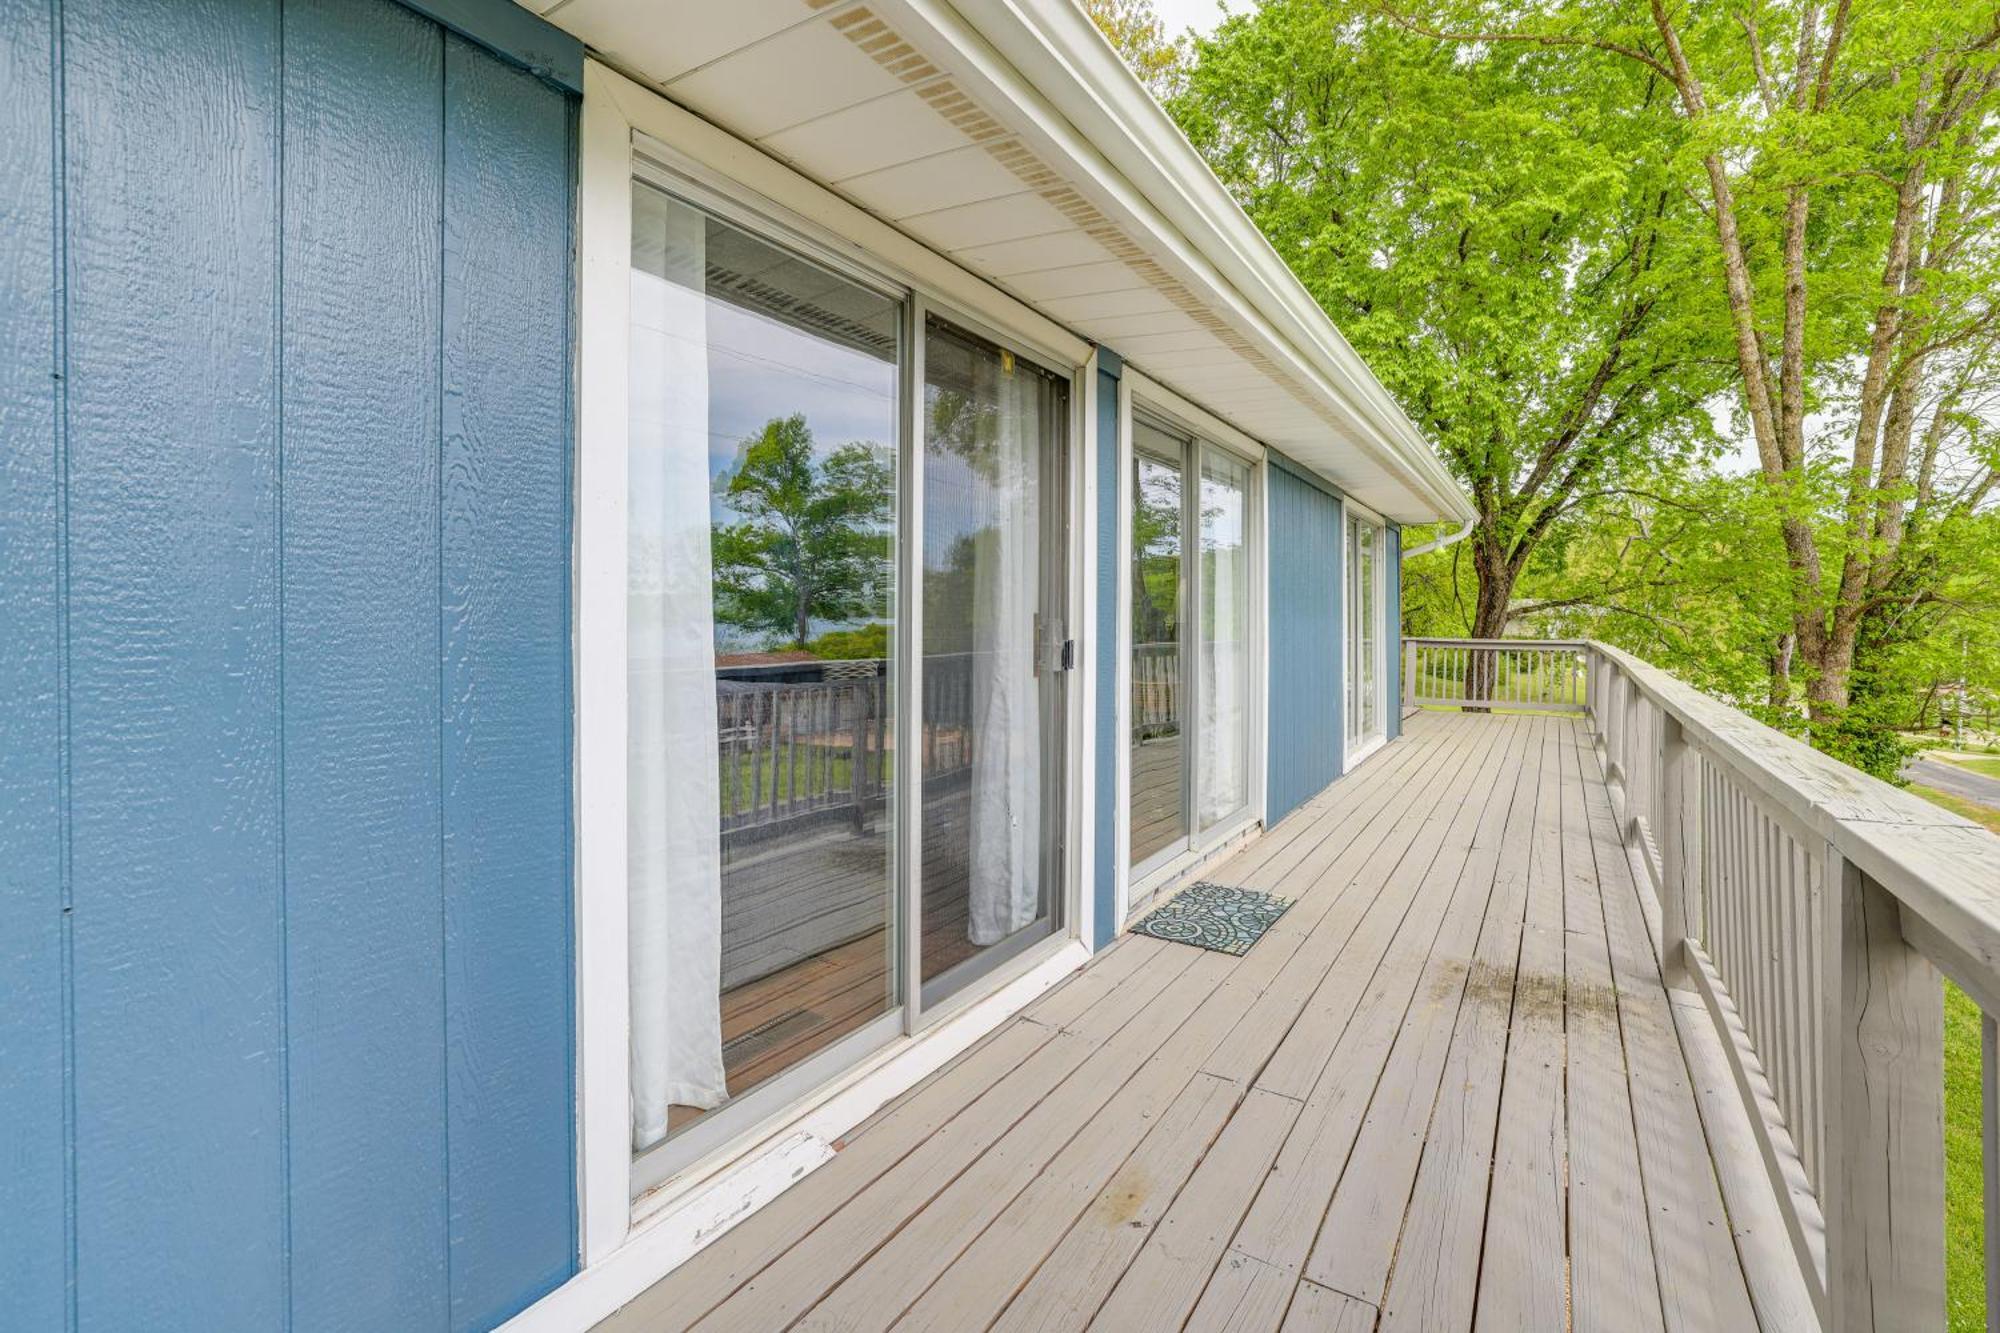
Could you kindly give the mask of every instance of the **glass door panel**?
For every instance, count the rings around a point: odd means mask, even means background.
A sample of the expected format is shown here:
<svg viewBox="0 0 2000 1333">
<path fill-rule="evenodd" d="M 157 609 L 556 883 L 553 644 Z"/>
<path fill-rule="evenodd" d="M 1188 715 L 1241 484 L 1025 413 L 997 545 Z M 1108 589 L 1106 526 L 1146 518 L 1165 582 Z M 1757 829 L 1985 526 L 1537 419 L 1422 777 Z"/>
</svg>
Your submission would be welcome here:
<svg viewBox="0 0 2000 1333">
<path fill-rule="evenodd" d="M 1062 818 L 1067 572 L 1065 556 L 1067 381 L 940 321 L 929 319 L 924 332 L 923 454 L 922 785 L 919 954 L 923 1004 L 930 1005 L 1053 928 L 1058 912 Z"/>
<path fill-rule="evenodd" d="M 1345 559 L 1346 606 L 1345 637 L 1345 664 L 1346 728 L 1349 753 L 1382 733 L 1381 625 L 1382 610 L 1379 565 L 1380 529 L 1365 520 L 1350 516 L 1346 522 Z"/>
<path fill-rule="evenodd" d="M 1141 421 L 1135 423 L 1132 530 L 1129 803 L 1131 862 L 1138 866 L 1186 844 L 1189 831 L 1187 764 L 1184 739 L 1182 527 L 1184 504 L 1184 443 Z"/>
<path fill-rule="evenodd" d="M 642 1151 L 821 1054 L 899 1005 L 890 790 L 894 782 L 892 607 L 904 303 L 788 252 L 663 191 L 635 182 L 631 276 L 628 591 L 628 836 L 633 1142 Z"/>
<path fill-rule="evenodd" d="M 1361 654 L 1362 730 L 1365 737 L 1373 738 L 1382 729 L 1379 669 L 1380 636 L 1379 573 L 1377 566 L 1378 529 L 1371 524 L 1363 524 L 1360 531 Z"/>
<path fill-rule="evenodd" d="M 1197 697 L 1200 709 L 1196 787 L 1198 795 L 1197 830 L 1213 828 L 1240 812 L 1248 804 L 1250 753 L 1249 720 L 1250 545 L 1248 540 L 1250 467 L 1227 454 L 1205 447 L 1200 449 L 1199 532 L 1201 568 L 1198 581 L 1200 600 Z"/>
</svg>

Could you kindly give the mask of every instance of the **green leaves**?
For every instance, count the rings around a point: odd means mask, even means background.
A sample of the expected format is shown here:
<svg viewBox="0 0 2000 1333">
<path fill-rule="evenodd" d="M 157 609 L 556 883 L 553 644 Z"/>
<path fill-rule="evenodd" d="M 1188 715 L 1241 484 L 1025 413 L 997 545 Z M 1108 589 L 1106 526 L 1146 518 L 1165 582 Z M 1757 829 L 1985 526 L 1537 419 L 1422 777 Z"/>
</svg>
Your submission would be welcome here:
<svg viewBox="0 0 2000 1333">
<path fill-rule="evenodd" d="M 1538 544 L 1590 494 L 1617 486 L 1622 475 L 1703 446 L 1708 416 L 1698 405 L 1721 382 L 1718 308 L 1707 284 L 1688 280 L 1701 264 L 1699 214 L 1671 179 L 1687 131 L 1653 76 L 1626 64 L 1521 44 L 1451 44 L 1411 31 L 1371 4 L 1337 0 L 1273 0 L 1196 43 L 1196 60 L 1170 110 L 1288 262 L 1472 490 L 1482 512 L 1478 567 L 1500 606 Z"/>
<path fill-rule="evenodd" d="M 770 631 L 776 643 L 803 646 L 815 621 L 847 622 L 886 615 L 889 578 L 889 522 L 894 494 L 893 466 L 879 447 L 862 443 L 844 444 L 821 457 L 803 414 L 770 420 L 758 434 L 740 442 L 735 466 L 716 478 L 717 493 L 742 522 L 716 525 L 712 535 L 717 620 L 743 629 Z"/>
</svg>

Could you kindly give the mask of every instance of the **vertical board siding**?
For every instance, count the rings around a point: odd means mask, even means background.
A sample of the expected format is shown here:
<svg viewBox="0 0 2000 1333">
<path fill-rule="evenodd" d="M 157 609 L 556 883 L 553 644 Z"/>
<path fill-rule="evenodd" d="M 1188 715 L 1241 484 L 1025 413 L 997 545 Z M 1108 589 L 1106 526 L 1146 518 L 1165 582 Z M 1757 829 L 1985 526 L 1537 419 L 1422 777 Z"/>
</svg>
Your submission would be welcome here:
<svg viewBox="0 0 2000 1333">
<path fill-rule="evenodd" d="M 1340 501 L 1274 452 L 1269 475 L 1269 731 L 1266 823 L 1273 825 L 1340 774 L 1343 760 L 1343 668 L 1341 606 L 1342 515 Z"/>
<path fill-rule="evenodd" d="M 574 1270 L 574 1158 L 567 1129 L 573 1101 L 569 893 L 569 467 L 569 271 L 556 255 L 568 253 L 575 126 L 573 103 L 453 35 L 446 39 L 442 526 L 444 939 L 448 1009 L 451 1314 L 454 1328 L 488 1328 L 563 1281 Z"/>
<path fill-rule="evenodd" d="M 27 1328 L 60 1327 L 66 1312 L 66 1190 L 64 928 L 61 821 L 59 403 L 57 344 L 57 179 L 54 166 L 53 25 L 48 0 L 0 0 L 0 164 L 0 1309 Z"/>
<path fill-rule="evenodd" d="M 84 1327 L 276 1327 L 285 1321 L 284 1223 L 283 948 L 279 884 L 278 327 L 279 10 L 275 2 L 184 6 L 72 0 L 61 10 L 66 230 L 69 800 L 73 919 L 76 1317 Z"/>
<path fill-rule="evenodd" d="M 1400 736 L 1403 707 L 1403 656 L 1401 626 L 1402 567 L 1400 527 L 1392 523 L 1385 526 L 1384 570 L 1385 668 L 1387 675 L 1388 710 L 1385 720 L 1385 738 L 1392 740 Z"/>
<path fill-rule="evenodd" d="M 1129 576 L 1130 560 L 1120 544 L 1122 474 L 1120 469 L 1119 394 L 1123 361 L 1108 349 L 1098 348 L 1097 420 L 1096 424 L 1098 497 L 1097 528 L 1097 601 L 1096 812 L 1093 949 L 1105 947 L 1118 931 L 1116 876 L 1122 850 L 1115 833 L 1118 826 L 1117 764 L 1128 747 L 1119 724 L 1119 647 L 1122 637 L 1118 614 L 1120 581 Z"/>
<path fill-rule="evenodd" d="M 444 1006 L 440 904 L 438 528 L 442 34 L 435 25 L 381 0 L 286 0 L 285 32 L 283 271 L 284 797 L 293 1313 L 296 1328 L 439 1326 L 445 1311 Z"/>
<path fill-rule="evenodd" d="M 0 1002 L 0 1323 L 34 1328 L 488 1327 L 562 1281 L 575 1267 L 569 887 L 568 473 L 574 98 L 389 0 L 216 0 L 187 6 L 112 0 L 0 0 L 0 312 Z"/>
</svg>

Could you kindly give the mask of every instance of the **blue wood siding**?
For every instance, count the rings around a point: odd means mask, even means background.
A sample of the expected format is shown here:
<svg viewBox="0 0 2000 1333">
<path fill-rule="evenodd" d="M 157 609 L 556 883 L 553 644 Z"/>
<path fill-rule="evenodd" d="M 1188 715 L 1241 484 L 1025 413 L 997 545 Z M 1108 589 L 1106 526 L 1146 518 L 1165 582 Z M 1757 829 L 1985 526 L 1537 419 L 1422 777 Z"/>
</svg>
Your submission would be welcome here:
<svg viewBox="0 0 2000 1333">
<path fill-rule="evenodd" d="M 64 630 L 61 469 L 58 269 L 54 241 L 59 202 L 52 155 L 55 28 L 49 0 L 0 0 L 0 227 L 0 1146 L 0 1312 L 26 1329 L 61 1328 L 66 1315 L 68 1022 L 64 976 L 70 937 L 69 894 L 65 866 L 62 650 Z"/>
<path fill-rule="evenodd" d="M 1269 455 L 1268 544 L 1269 613 L 1267 825 L 1273 825 L 1340 774 L 1343 760 L 1342 509 L 1332 490 L 1274 451 Z"/>
<path fill-rule="evenodd" d="M 1390 523 L 1386 527 L 1385 567 L 1385 656 L 1389 707 L 1384 727 L 1388 740 L 1400 736 L 1403 704 L 1403 658 L 1401 628 L 1401 588 L 1402 568 L 1400 527 Z"/>
<path fill-rule="evenodd" d="M 568 626 L 569 322 L 575 101 L 502 56 L 387 0 L 223 0 L 199 7 L 110 0 L 0 0 L 0 95 L 10 126 L 0 157 L 0 942 L 0 1321 L 30 1327 L 486 1327 L 573 1272 Z"/>
<path fill-rule="evenodd" d="M 1097 835 L 1093 876 L 1093 948 L 1107 946 L 1122 923 L 1116 920 L 1116 874 L 1120 850 L 1113 832 L 1117 827 L 1117 763 L 1126 743 L 1118 725 L 1118 651 L 1121 638 L 1118 611 L 1120 580 L 1126 577 L 1130 564 L 1120 546 L 1120 448 L 1118 399 L 1123 361 L 1108 349 L 1098 348 L 1097 419 L 1095 423 L 1098 492 L 1097 533 L 1097 652 L 1095 765 Z"/>
</svg>

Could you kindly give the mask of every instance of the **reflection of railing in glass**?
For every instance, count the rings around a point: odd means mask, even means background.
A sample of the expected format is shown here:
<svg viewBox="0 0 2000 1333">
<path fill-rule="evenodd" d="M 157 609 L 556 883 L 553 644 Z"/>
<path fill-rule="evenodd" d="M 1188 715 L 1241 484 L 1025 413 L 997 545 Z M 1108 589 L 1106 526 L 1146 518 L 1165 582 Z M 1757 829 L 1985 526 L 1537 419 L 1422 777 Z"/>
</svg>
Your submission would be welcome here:
<svg viewBox="0 0 2000 1333">
<path fill-rule="evenodd" d="M 1132 660 L 1131 728 L 1134 739 L 1141 740 L 1178 733 L 1181 721 L 1181 654 L 1178 642 L 1136 644 L 1133 649 Z"/>
<path fill-rule="evenodd" d="M 786 663 L 780 680 L 757 668 L 732 672 L 717 681 L 721 832 L 726 845 L 767 838 L 804 823 L 847 819 L 860 833 L 881 808 L 895 771 L 885 662 L 879 660 Z M 970 767 L 971 654 L 948 654 L 926 658 L 923 748 L 926 772 L 934 778 Z"/>
</svg>

